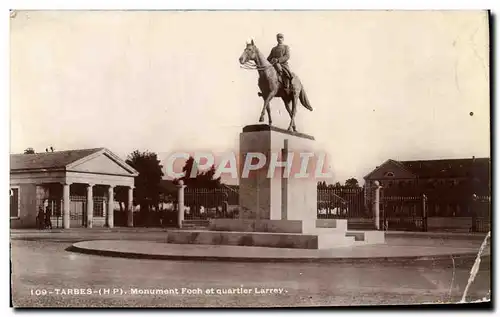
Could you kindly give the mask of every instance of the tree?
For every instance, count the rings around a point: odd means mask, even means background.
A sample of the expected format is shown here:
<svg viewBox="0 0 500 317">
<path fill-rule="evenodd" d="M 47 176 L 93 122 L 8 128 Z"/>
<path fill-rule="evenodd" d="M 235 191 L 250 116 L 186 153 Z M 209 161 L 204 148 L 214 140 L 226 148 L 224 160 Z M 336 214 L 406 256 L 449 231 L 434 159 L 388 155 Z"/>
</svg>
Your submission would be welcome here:
<svg viewBox="0 0 500 317">
<path fill-rule="evenodd" d="M 353 178 L 351 178 L 346 180 L 345 185 L 347 187 L 355 188 L 359 187 L 359 183 L 357 179 Z"/>
<path fill-rule="evenodd" d="M 126 162 L 128 164 L 138 171 L 139 175 L 135 178 L 135 182 L 134 198 L 135 202 L 141 205 L 141 210 L 150 210 L 152 206 L 158 206 L 161 190 L 160 183 L 164 174 L 162 170 L 163 167 L 158 159 L 157 154 L 149 151 L 141 152 L 137 150 L 130 154 Z"/>
<path fill-rule="evenodd" d="M 320 189 L 326 189 L 327 187 L 326 181 L 319 181 L 317 185 L 317 188 Z"/>
<path fill-rule="evenodd" d="M 204 172 L 198 171 L 195 177 L 190 176 L 193 168 L 196 164 L 193 157 L 189 157 L 185 164 L 183 168 L 183 172 L 185 173 L 184 177 L 180 178 L 184 183 L 187 187 L 194 188 L 216 188 L 220 187 L 221 183 L 221 177 L 214 178 L 216 171 L 215 164 L 208 170 Z M 177 184 L 179 180 L 177 179 L 173 181 Z"/>
<path fill-rule="evenodd" d="M 115 201 L 118 202 L 120 209 L 121 212 L 125 211 L 124 210 L 123 206 L 127 206 L 126 205 L 128 202 L 128 188 L 120 186 L 117 186 L 115 189 Z"/>
<path fill-rule="evenodd" d="M 28 147 L 28 148 L 24 150 L 24 154 L 35 154 L 35 150 L 31 147 Z"/>
<path fill-rule="evenodd" d="M 341 183 L 337 181 L 334 185 L 335 188 L 339 188 L 342 187 Z"/>
</svg>

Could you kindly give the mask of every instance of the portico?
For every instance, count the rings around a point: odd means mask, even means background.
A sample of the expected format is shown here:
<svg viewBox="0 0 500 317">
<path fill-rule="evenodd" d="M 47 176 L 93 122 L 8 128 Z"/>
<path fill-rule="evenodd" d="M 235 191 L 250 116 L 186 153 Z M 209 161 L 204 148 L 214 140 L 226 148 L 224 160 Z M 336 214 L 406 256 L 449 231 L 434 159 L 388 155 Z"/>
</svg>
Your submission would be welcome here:
<svg viewBox="0 0 500 317">
<path fill-rule="evenodd" d="M 116 190 L 121 189 L 127 191 L 126 208 L 126 220 L 124 225 L 133 226 L 133 199 L 134 179 L 139 173 L 117 156 L 105 148 L 89 149 L 32 154 L 15 154 L 11 156 L 10 185 L 18 199 L 17 209 L 17 216 L 11 206 L 11 228 L 18 228 L 36 227 L 36 215 L 41 207 L 44 211 L 48 205 L 52 213 L 53 226 L 68 229 L 72 227 L 86 227 L 105 226 L 111 228 L 115 226 L 114 215 Z"/>
</svg>

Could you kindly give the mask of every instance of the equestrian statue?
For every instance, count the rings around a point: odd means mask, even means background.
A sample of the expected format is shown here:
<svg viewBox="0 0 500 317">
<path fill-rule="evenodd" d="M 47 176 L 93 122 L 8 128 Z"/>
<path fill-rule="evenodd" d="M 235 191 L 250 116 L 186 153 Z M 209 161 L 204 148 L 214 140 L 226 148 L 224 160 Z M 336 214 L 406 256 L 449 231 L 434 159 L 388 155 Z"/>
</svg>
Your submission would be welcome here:
<svg viewBox="0 0 500 317">
<path fill-rule="evenodd" d="M 297 131 L 294 120 L 296 112 L 296 106 L 299 100 L 304 107 L 311 111 L 313 110 L 310 104 L 303 86 L 298 76 L 291 72 L 288 63 L 290 56 L 290 50 L 288 46 L 283 43 L 285 37 L 281 33 L 277 35 L 277 44 L 272 50 L 267 60 L 256 46 L 253 40 L 247 42 L 246 47 L 239 59 L 240 64 L 247 69 L 256 69 L 259 74 L 258 85 L 261 91 L 257 94 L 263 98 L 264 103 L 259 120 L 259 122 L 264 122 L 264 111 L 267 111 L 269 124 L 272 125 L 270 109 L 270 101 L 275 97 L 281 97 L 287 110 L 291 118 L 288 130 Z"/>
</svg>

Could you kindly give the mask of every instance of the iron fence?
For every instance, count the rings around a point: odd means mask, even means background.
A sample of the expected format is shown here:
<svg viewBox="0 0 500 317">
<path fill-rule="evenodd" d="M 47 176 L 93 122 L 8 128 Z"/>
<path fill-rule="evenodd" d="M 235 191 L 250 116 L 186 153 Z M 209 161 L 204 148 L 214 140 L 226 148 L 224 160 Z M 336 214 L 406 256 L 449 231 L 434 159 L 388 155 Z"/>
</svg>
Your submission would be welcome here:
<svg viewBox="0 0 500 317">
<path fill-rule="evenodd" d="M 51 223 L 53 228 L 64 228 L 63 219 L 63 200 L 59 197 L 50 197 L 37 200 L 37 218 L 41 207 L 44 215 L 48 211 L 51 215 Z M 85 227 L 87 224 L 87 200 L 86 196 L 70 196 L 70 201 L 69 205 L 70 209 L 70 227 Z M 108 206 L 107 206 L 107 197 L 93 196 L 93 218 L 102 218 L 106 217 Z"/>
<path fill-rule="evenodd" d="M 461 196 L 455 202 L 448 199 L 440 199 L 437 195 L 429 198 L 425 195 L 413 196 L 397 196 L 393 191 L 384 191 L 382 187 L 380 194 L 380 228 L 387 230 L 416 231 L 429 231 L 429 217 L 432 221 L 431 230 L 455 230 L 449 223 L 455 221 L 462 226 L 466 225 L 465 230 L 473 232 L 486 232 L 490 230 L 491 222 L 491 201 L 490 196 L 475 196 L 471 199 L 465 199 Z M 367 205 L 364 188 L 357 188 L 338 187 L 334 188 L 317 188 L 317 218 L 322 219 L 328 218 L 339 219 L 347 219 L 351 222 L 361 221 L 373 225 L 373 204 Z M 185 188 L 185 220 L 206 220 L 216 218 L 238 218 L 239 213 L 238 204 L 238 191 L 231 188 L 208 189 L 204 188 Z M 447 212 L 445 208 L 446 204 L 450 205 L 453 212 Z M 438 225 L 444 222 L 448 228 Z M 451 221 L 445 221 L 447 216 Z M 462 218 L 467 218 L 465 223 Z"/>
<path fill-rule="evenodd" d="M 477 196 L 473 195 L 471 205 L 472 215 L 472 226 L 471 231 L 478 232 L 487 232 L 491 230 L 491 196 Z"/>
<path fill-rule="evenodd" d="M 425 196 L 384 196 L 382 193 L 381 201 L 380 216 L 381 222 L 380 227 L 386 230 L 417 231 L 427 231 L 427 216 L 425 212 Z"/>
<path fill-rule="evenodd" d="M 355 188 L 337 187 L 335 188 L 319 188 L 317 191 L 317 217 L 320 219 L 329 219 L 334 218 L 338 219 L 361 218 L 373 218 L 365 203 L 364 188 Z"/>
<path fill-rule="evenodd" d="M 204 220 L 216 218 L 238 218 L 239 210 L 237 204 L 231 206 L 230 203 L 234 203 L 238 201 L 235 198 L 235 191 L 228 188 L 216 188 L 212 189 L 206 188 L 186 188 L 184 195 L 185 212 L 184 217 L 185 220 Z"/>
<path fill-rule="evenodd" d="M 380 208 L 381 218 L 381 227 L 387 230 L 418 231 L 429 231 L 429 222 L 433 220 L 434 225 L 430 230 L 441 231 L 458 231 L 481 232 L 489 232 L 491 225 L 491 196 L 478 196 L 474 195 L 468 197 L 458 196 L 456 200 L 444 199 L 439 199 L 439 197 L 432 197 L 429 199 L 425 194 L 420 196 L 384 196 L 382 191 Z M 435 220 L 442 220 L 436 225 Z"/>
</svg>

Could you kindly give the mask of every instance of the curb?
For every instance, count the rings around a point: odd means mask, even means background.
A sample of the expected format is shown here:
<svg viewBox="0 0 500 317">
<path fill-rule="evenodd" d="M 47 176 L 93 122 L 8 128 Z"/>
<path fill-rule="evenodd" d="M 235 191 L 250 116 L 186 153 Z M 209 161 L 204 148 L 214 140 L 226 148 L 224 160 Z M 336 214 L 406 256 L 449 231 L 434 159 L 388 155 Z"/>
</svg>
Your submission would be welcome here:
<svg viewBox="0 0 500 317">
<path fill-rule="evenodd" d="M 487 233 L 467 233 L 445 232 L 415 232 L 407 231 L 409 232 L 399 231 L 385 231 L 385 236 L 398 237 L 416 238 L 437 239 L 445 239 L 468 240 L 482 240 L 486 237 Z"/>
<path fill-rule="evenodd" d="M 11 229 L 9 234 L 19 234 L 26 233 L 31 234 L 76 233 L 82 232 L 87 233 L 151 233 L 168 232 L 174 230 L 188 230 L 190 229 L 166 228 L 121 228 L 120 227 L 111 229 L 107 228 L 80 228 L 60 229 L 60 228 L 48 230 L 20 229 Z M 457 239 L 480 240 L 484 239 L 487 233 L 443 232 L 426 232 L 404 231 L 385 231 L 385 236 L 400 237 L 431 238 L 442 239 Z M 348 229 L 348 231 L 362 231 L 364 230 Z"/>
<path fill-rule="evenodd" d="M 104 250 L 78 247 L 73 244 L 65 250 L 66 251 L 91 255 L 135 259 L 163 260 L 192 261 L 208 261 L 231 262 L 253 262 L 276 263 L 372 263 L 399 264 L 403 263 L 408 264 L 417 264 L 431 261 L 435 264 L 447 262 L 448 265 L 453 265 L 449 258 L 453 258 L 453 262 L 455 266 L 466 265 L 472 265 L 476 259 L 477 253 L 445 254 L 447 255 L 423 256 L 383 257 L 347 258 L 324 258 L 310 257 L 290 258 L 282 257 L 278 258 L 248 257 L 214 256 L 179 255 L 157 254 L 153 254 Z M 489 267 L 490 255 L 481 256 L 481 263 L 488 263 Z"/>
</svg>

